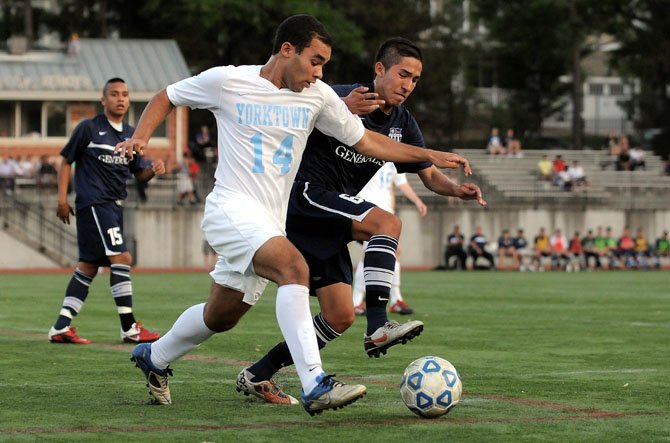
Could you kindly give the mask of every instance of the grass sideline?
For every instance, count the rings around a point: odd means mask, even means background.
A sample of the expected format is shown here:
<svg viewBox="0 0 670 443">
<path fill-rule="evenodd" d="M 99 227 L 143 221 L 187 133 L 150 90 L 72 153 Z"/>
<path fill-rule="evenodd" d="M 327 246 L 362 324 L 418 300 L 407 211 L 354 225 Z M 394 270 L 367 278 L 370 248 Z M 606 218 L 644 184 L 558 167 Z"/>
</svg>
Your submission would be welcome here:
<svg viewBox="0 0 670 443">
<path fill-rule="evenodd" d="M 270 406 L 235 392 L 235 378 L 240 369 L 263 354 L 281 338 L 274 314 L 274 287 L 269 287 L 259 303 L 234 330 L 214 337 L 189 356 L 173 365 L 176 374 L 171 380 L 173 406 L 150 406 L 140 371 L 127 359 L 133 346 L 120 344 L 117 318 L 108 287 L 108 273 L 97 276 L 86 304 L 75 324 L 82 336 L 95 341 L 89 346 L 54 345 L 47 342 L 45 334 L 57 315 L 69 275 L 0 275 L 0 441 L 118 441 L 137 438 L 143 441 L 276 442 L 407 441 L 670 441 L 669 385 L 670 311 L 669 274 L 662 272 L 539 273 L 449 272 L 404 272 L 403 293 L 417 312 L 411 317 L 426 322 L 425 332 L 408 345 L 394 348 L 382 359 L 367 359 L 361 346 L 365 320 L 358 317 L 352 329 L 322 352 L 324 367 L 342 380 L 367 384 L 368 395 L 351 406 L 312 418 L 299 407 Z M 397 387 L 406 364 L 423 355 L 438 355 L 451 361 L 463 376 L 464 401 L 448 415 L 435 420 L 419 419 L 403 406 Z M 210 278 L 204 273 L 134 274 L 135 314 L 151 329 L 166 332 L 184 308 L 203 301 L 209 292 Z M 295 372 L 285 368 L 276 379 L 296 397 L 300 389 Z"/>
</svg>

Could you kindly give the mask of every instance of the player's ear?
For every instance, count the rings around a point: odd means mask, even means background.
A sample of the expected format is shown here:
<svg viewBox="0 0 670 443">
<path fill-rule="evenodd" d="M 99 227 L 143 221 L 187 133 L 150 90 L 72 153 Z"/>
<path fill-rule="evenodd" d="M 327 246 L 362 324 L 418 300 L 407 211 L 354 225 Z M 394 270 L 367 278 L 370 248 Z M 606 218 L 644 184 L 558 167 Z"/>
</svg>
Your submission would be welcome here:
<svg viewBox="0 0 670 443">
<path fill-rule="evenodd" d="M 381 61 L 377 61 L 374 66 L 375 76 L 377 77 L 381 77 L 383 76 L 385 72 L 385 68 Z"/>
<path fill-rule="evenodd" d="M 281 46 L 279 51 L 281 55 L 287 58 L 293 56 L 296 52 L 295 48 L 292 44 L 288 42 L 284 42 Z"/>
</svg>

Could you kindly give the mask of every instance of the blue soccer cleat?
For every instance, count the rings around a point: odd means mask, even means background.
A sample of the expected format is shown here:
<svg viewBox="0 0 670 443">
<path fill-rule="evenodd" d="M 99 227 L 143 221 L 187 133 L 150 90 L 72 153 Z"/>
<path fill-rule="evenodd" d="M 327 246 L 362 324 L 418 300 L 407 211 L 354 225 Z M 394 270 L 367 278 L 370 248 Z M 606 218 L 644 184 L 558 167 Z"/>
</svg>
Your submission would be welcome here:
<svg viewBox="0 0 670 443">
<path fill-rule="evenodd" d="M 149 393 L 153 399 L 151 403 L 163 405 L 171 404 L 171 397 L 168 382 L 168 376 L 172 376 L 172 370 L 168 367 L 164 369 L 157 368 L 151 361 L 151 343 L 144 343 L 136 346 L 133 350 L 131 356 L 131 361 L 135 362 L 136 367 L 140 368 L 146 377 Z"/>
<path fill-rule="evenodd" d="M 365 395 L 367 391 L 366 387 L 362 385 L 347 385 L 336 380 L 330 375 L 323 373 L 316 380 L 320 383 L 307 395 L 301 390 L 301 397 L 304 409 L 312 416 L 319 414 L 325 410 L 330 409 L 339 409 L 354 402 Z"/>
</svg>

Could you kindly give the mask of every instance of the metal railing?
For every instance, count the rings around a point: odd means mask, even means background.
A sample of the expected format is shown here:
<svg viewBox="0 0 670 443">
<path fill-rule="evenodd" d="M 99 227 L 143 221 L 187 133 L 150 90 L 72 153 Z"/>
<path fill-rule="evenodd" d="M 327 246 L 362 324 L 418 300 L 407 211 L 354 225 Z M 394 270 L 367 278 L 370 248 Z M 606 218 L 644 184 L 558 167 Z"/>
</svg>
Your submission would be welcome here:
<svg viewBox="0 0 670 443">
<path fill-rule="evenodd" d="M 74 227 L 68 227 L 53 220 L 45 215 L 45 207 L 41 204 L 36 204 L 23 201 L 13 196 L 3 195 L 0 199 L 0 219 L 2 219 L 2 228 L 6 230 L 16 238 L 29 246 L 42 253 L 62 266 L 68 266 L 76 262 L 78 258 L 77 240 Z"/>
</svg>

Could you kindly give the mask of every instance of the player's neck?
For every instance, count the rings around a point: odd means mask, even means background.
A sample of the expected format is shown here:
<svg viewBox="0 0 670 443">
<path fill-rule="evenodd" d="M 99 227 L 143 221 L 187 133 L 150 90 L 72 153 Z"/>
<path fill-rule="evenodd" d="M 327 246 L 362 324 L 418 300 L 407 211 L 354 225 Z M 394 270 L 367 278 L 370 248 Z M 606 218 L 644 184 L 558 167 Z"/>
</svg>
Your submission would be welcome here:
<svg viewBox="0 0 670 443">
<path fill-rule="evenodd" d="M 279 60 L 276 56 L 272 56 L 265 65 L 261 68 L 260 72 L 260 76 L 273 84 L 280 89 L 284 87 L 281 74 L 282 70 L 279 64 Z"/>
<path fill-rule="evenodd" d="M 123 115 L 113 115 L 107 112 L 104 113 L 107 119 L 112 123 L 118 124 L 122 124 L 123 122 Z"/>
</svg>

